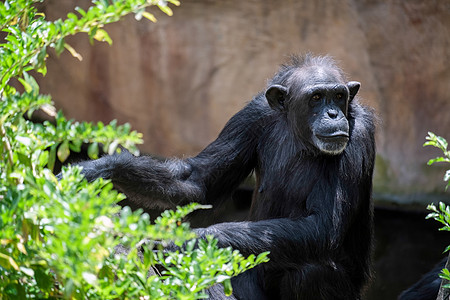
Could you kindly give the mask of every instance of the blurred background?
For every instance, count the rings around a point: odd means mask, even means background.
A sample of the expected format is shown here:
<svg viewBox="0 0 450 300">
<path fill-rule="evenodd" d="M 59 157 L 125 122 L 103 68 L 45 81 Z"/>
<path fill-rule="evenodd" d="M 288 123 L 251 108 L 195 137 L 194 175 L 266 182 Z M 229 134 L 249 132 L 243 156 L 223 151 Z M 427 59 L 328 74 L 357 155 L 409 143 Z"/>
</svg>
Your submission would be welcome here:
<svg viewBox="0 0 450 300">
<path fill-rule="evenodd" d="M 443 178 L 446 168 L 438 165 L 427 166 L 427 160 L 441 154 L 438 150 L 422 147 L 429 130 L 450 140 L 450 0 L 359 0 L 317 0 L 313 1 L 283 0 L 228 0 L 224 1 L 191 0 L 182 2 L 180 7 L 173 7 L 174 14 L 171 18 L 156 9 L 152 11 L 158 19 L 157 24 L 146 20 L 137 21 L 131 16 L 123 21 L 106 27 L 114 45 L 95 42 L 92 48 L 86 34 L 66 40 L 84 59 L 80 62 L 66 51 L 58 58 L 54 53 L 49 56 L 47 77 L 40 78 L 41 93 L 50 93 L 58 109 L 62 109 L 69 119 L 109 122 L 115 118 L 121 123 L 129 122 L 135 130 L 143 133 L 145 142 L 140 148 L 142 153 L 165 157 L 188 157 L 196 154 L 215 138 L 230 117 L 244 106 L 258 92 L 264 90 L 268 79 L 272 77 L 280 64 L 287 61 L 290 54 L 332 55 L 351 79 L 361 82 L 360 101 L 375 108 L 379 119 L 377 134 L 377 152 L 374 186 L 376 241 L 374 256 L 375 277 L 367 291 L 365 299 L 395 299 L 401 291 L 411 285 L 443 257 L 442 251 L 450 242 L 449 234 L 438 231 L 439 225 L 433 220 L 425 220 L 427 203 L 449 200 L 449 193 L 445 194 Z M 249 184 L 241 187 L 230 202 L 214 213 L 198 214 L 193 219 L 194 224 L 201 225 L 224 220 L 242 220 L 250 202 L 251 188 Z M 47 0 L 40 7 L 49 19 L 62 18 L 76 6 L 88 7 L 90 0 Z"/>
</svg>

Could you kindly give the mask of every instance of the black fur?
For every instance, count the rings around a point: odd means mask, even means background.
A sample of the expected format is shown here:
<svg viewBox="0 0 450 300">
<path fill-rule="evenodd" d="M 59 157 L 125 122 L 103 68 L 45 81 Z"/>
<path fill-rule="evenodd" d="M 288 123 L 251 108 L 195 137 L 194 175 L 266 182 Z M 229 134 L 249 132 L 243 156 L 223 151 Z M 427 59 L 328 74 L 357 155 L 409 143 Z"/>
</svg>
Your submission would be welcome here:
<svg viewBox="0 0 450 300">
<path fill-rule="evenodd" d="M 267 94 L 271 102 L 270 106 L 264 93 L 259 94 L 244 108 L 230 119 L 216 140 L 195 157 L 182 160 L 176 159 L 161 162 L 145 156 L 135 157 L 128 153 L 103 157 L 95 161 L 83 162 L 85 176 L 91 180 L 98 177 L 110 178 L 117 189 L 125 193 L 130 200 L 142 207 L 172 207 L 194 201 L 215 204 L 228 197 L 253 170 L 256 176 L 256 185 L 248 221 L 216 224 L 196 231 L 200 237 L 213 233 L 222 247 L 231 246 L 246 255 L 270 250 L 270 261 L 233 279 L 234 295 L 237 299 L 359 299 L 363 288 L 370 276 L 370 256 L 372 241 L 372 177 L 375 153 L 373 112 L 353 100 L 360 83 L 346 83 L 342 72 L 329 57 L 293 57 L 291 64 L 283 66 L 269 83 Z M 311 140 L 316 131 L 332 135 L 338 131 L 345 135 L 324 140 L 327 147 L 339 143 L 331 154 L 323 151 Z M 306 91 L 317 89 L 324 101 L 312 103 Z M 335 88 L 344 93 L 344 103 L 336 98 Z"/>
</svg>

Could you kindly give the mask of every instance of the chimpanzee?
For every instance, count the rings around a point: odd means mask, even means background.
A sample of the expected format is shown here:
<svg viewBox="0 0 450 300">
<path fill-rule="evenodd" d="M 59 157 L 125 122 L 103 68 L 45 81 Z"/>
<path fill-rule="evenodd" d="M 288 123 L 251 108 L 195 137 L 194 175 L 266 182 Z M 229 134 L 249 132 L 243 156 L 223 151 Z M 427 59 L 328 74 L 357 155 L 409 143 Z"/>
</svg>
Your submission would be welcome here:
<svg viewBox="0 0 450 300">
<path fill-rule="evenodd" d="M 372 244 L 373 210 L 371 196 L 375 151 L 374 130 L 374 115 L 372 110 L 359 104 L 355 97 L 361 84 L 354 81 L 347 82 L 344 75 L 331 57 L 293 56 L 290 63 L 283 65 L 269 83 L 265 93 L 260 93 L 240 111 L 230 119 L 216 139 L 195 157 L 161 161 L 145 156 L 135 157 L 127 152 L 81 163 L 88 181 L 100 177 L 111 179 L 115 187 L 137 205 L 143 207 L 172 207 L 192 202 L 216 204 L 230 195 L 247 176 L 254 172 L 256 182 L 248 221 L 223 223 L 195 230 L 199 237 L 214 235 L 221 247 L 231 247 L 246 255 L 270 251 L 270 261 L 233 279 L 233 297 L 240 299 L 360 299 L 362 289 L 370 277 L 370 256 Z"/>
</svg>

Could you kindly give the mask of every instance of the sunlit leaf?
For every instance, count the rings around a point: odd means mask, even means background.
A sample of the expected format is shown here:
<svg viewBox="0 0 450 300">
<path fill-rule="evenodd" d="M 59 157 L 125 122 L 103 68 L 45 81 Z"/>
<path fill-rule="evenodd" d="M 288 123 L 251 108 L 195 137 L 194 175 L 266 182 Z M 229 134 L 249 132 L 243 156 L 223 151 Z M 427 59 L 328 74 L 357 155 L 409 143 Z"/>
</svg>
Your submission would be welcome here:
<svg viewBox="0 0 450 300">
<path fill-rule="evenodd" d="M 59 146 L 57 153 L 58 159 L 62 162 L 63 162 L 67 159 L 70 154 L 69 146 L 69 142 L 70 141 L 66 140 Z"/>
<path fill-rule="evenodd" d="M 165 5 L 158 5 L 159 9 L 169 16 L 172 16 L 173 14 L 173 12 L 171 8 Z"/>
<path fill-rule="evenodd" d="M 84 60 L 83 59 L 81 55 L 71 46 L 69 44 L 65 43 L 64 45 L 64 49 L 65 48 L 69 51 L 72 56 L 76 58 L 80 61 Z"/>
<path fill-rule="evenodd" d="M 102 42 L 104 41 L 108 43 L 110 45 L 112 45 L 112 40 L 106 31 L 102 29 L 97 29 L 97 30 L 93 38 L 97 40 Z"/>
<path fill-rule="evenodd" d="M 18 78 L 19 82 L 20 81 L 24 88 L 27 93 L 30 93 L 32 90 L 32 88 L 30 84 L 23 79 L 22 78 Z"/>
<path fill-rule="evenodd" d="M 99 150 L 98 143 L 96 142 L 94 142 L 88 146 L 88 156 L 92 159 L 96 159 L 98 158 Z"/>
<path fill-rule="evenodd" d="M 142 11 L 142 16 L 146 18 L 151 21 L 156 23 L 157 21 L 156 17 L 152 14 L 148 12 L 144 11 L 143 13 Z"/>
<path fill-rule="evenodd" d="M 449 160 L 443 157 L 436 157 L 438 158 L 430 159 L 427 164 L 430 165 L 431 165 L 438 162 L 446 162 Z"/>
<path fill-rule="evenodd" d="M 449 181 L 450 179 L 450 170 L 447 170 L 444 176 L 444 181 Z"/>
<path fill-rule="evenodd" d="M 1 253 L 0 254 L 0 266 L 1 266 L 7 270 L 11 268 L 12 268 L 18 271 L 19 269 L 19 268 L 17 264 L 13 258 L 5 254 Z"/>
<path fill-rule="evenodd" d="M 231 280 L 230 279 L 226 279 L 228 280 L 223 281 L 223 285 L 225 294 L 227 296 L 231 296 L 233 291 L 231 284 Z"/>
<path fill-rule="evenodd" d="M 173 4 L 177 6 L 180 6 L 180 1 L 176 0 L 168 0 L 168 2 Z"/>
</svg>

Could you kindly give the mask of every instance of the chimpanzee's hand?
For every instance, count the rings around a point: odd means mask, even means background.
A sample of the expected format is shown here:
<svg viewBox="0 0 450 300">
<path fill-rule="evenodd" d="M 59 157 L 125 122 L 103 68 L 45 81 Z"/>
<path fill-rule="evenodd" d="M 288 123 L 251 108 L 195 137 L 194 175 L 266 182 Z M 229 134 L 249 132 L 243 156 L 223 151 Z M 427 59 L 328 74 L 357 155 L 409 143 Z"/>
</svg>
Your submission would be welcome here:
<svg viewBox="0 0 450 300">
<path fill-rule="evenodd" d="M 105 175 L 108 175 L 108 172 L 105 172 L 105 168 L 103 167 L 104 163 L 101 157 L 100 159 L 92 161 L 86 161 L 75 164 L 76 165 L 82 167 L 82 169 L 81 174 L 90 182 L 91 182 L 100 177 L 106 178 Z M 61 180 L 63 176 L 63 175 L 62 171 L 56 175 L 57 180 Z"/>
</svg>

